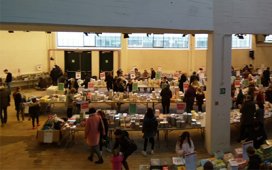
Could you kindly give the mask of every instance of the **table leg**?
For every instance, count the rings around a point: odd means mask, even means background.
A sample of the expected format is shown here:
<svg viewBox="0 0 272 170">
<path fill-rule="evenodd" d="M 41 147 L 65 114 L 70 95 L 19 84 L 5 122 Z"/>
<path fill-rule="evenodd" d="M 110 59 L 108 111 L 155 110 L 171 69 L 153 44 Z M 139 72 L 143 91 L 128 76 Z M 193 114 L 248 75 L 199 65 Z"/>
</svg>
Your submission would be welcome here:
<svg viewBox="0 0 272 170">
<path fill-rule="evenodd" d="M 157 138 L 158 146 L 160 149 L 160 132 L 161 131 L 157 130 Z"/>
</svg>

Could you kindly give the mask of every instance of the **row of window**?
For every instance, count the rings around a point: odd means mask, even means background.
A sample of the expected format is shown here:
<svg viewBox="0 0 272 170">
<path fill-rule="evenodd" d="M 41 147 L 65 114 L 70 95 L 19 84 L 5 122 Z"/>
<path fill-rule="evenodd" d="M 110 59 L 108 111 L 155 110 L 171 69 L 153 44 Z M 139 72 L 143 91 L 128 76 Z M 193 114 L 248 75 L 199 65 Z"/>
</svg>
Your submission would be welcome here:
<svg viewBox="0 0 272 170">
<path fill-rule="evenodd" d="M 106 33 L 98 34 L 92 33 L 70 32 L 57 32 L 57 47 L 86 47 L 109 48 L 121 48 L 121 33 Z M 179 34 L 154 34 L 136 33 L 128 34 L 128 48 L 172 48 L 185 49 L 189 49 L 189 35 Z M 248 34 L 239 36 L 232 35 L 232 48 L 251 48 L 251 44 L 252 36 Z M 207 49 L 208 39 L 208 34 L 196 34 L 192 36 L 194 36 L 195 40 L 195 49 Z M 266 37 L 266 42 L 272 42 L 272 35 Z"/>
</svg>

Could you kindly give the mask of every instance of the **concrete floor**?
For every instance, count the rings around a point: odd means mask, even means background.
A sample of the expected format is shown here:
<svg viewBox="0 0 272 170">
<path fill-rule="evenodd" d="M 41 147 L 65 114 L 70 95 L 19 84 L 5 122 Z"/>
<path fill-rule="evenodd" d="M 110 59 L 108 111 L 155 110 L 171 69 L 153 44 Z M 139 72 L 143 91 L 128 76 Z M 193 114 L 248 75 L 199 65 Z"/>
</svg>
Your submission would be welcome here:
<svg viewBox="0 0 272 170">
<path fill-rule="evenodd" d="M 97 165 L 87 160 L 89 153 L 88 148 L 83 139 L 83 133 L 81 132 L 76 134 L 75 142 L 68 145 L 65 141 L 62 145 L 52 144 L 41 144 L 37 142 L 36 137 L 37 129 L 33 130 L 32 129 L 31 121 L 28 121 L 28 117 L 23 121 L 18 122 L 16 119 L 16 115 L 13 100 L 12 100 L 11 105 L 8 109 L 8 122 L 6 126 L 0 128 L 0 170 L 15 170 L 19 169 L 25 170 L 36 169 L 64 170 L 73 169 L 88 169 L 111 170 L 111 164 L 110 160 L 112 155 L 106 151 L 103 152 L 104 163 L 101 165 Z M 168 143 L 161 138 L 159 147 L 158 142 L 155 148 L 155 154 L 146 156 L 141 155 L 143 145 L 142 132 L 130 132 L 130 136 L 135 140 L 138 146 L 138 150 L 127 159 L 131 170 L 138 170 L 140 164 L 149 164 L 151 158 L 170 158 L 176 155 L 175 152 L 175 143 L 177 138 L 182 132 L 182 130 L 178 131 L 172 131 L 169 135 Z M 205 139 L 201 135 L 199 130 L 195 129 L 190 131 L 196 150 L 198 159 L 209 158 L 210 156 L 205 149 Z M 236 142 L 237 136 L 239 134 L 236 126 L 232 126 L 231 131 L 231 142 L 232 148 L 239 147 L 240 144 Z M 45 92 L 30 90 L 23 90 L 23 93 L 28 97 L 32 95 L 37 96 L 45 94 Z M 57 106 L 54 112 L 61 116 L 65 116 L 65 111 L 64 106 Z M 271 126 L 271 122 L 270 120 L 266 122 L 266 128 L 268 132 L 268 137 L 272 137 Z M 46 121 L 48 115 L 40 115 L 41 125 Z M 106 106 L 96 106 L 96 108 L 104 107 Z M 156 108 L 160 108 L 161 106 L 157 104 Z M 124 111 L 126 111 L 127 107 L 123 107 Z"/>
</svg>

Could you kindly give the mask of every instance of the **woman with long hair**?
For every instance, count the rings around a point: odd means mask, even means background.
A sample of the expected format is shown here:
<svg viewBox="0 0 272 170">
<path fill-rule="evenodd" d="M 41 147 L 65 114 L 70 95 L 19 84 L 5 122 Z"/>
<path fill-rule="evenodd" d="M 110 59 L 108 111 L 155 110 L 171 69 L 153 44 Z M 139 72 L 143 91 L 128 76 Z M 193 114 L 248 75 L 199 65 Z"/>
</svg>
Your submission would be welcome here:
<svg viewBox="0 0 272 170">
<path fill-rule="evenodd" d="M 185 156 L 183 155 L 188 154 L 194 152 L 194 145 L 192 140 L 190 136 L 190 133 L 188 131 L 184 131 L 186 132 L 183 132 L 181 136 L 179 138 L 176 144 L 176 153 L 180 156 Z"/>
</svg>

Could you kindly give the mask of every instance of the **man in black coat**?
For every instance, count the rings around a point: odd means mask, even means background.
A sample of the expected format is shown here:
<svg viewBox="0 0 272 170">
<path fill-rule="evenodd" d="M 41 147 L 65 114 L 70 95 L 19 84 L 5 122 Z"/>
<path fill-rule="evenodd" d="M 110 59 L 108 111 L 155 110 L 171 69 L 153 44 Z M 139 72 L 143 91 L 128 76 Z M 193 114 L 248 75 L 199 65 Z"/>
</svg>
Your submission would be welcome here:
<svg viewBox="0 0 272 170">
<path fill-rule="evenodd" d="M 252 132 L 254 121 L 254 116 L 256 112 L 256 107 L 254 102 L 252 98 L 252 96 L 248 95 L 247 94 L 245 102 L 243 103 L 241 108 L 240 110 L 241 114 L 240 123 L 240 140 L 243 140 L 249 137 L 248 135 L 251 130 Z"/>
<path fill-rule="evenodd" d="M 8 75 L 6 75 L 5 83 L 8 88 L 9 91 L 11 91 L 11 86 L 12 78 L 12 74 L 6 69 L 5 68 L 4 73 Z"/>
<path fill-rule="evenodd" d="M 7 122 L 7 108 L 9 105 L 10 99 L 9 94 L 9 90 L 3 86 L 2 80 L 0 77 L 0 114 L 1 124 L 2 122 L 1 126 L 3 127 Z M 2 114 L 3 113 L 5 114 Z"/>
<path fill-rule="evenodd" d="M 263 86 L 265 87 L 269 86 L 270 80 L 270 69 L 268 66 L 267 69 L 263 71 L 262 82 Z"/>
<path fill-rule="evenodd" d="M 166 84 L 166 87 L 162 89 L 161 93 L 160 94 L 162 99 L 162 103 L 163 111 L 164 114 L 169 113 L 170 103 L 170 101 L 172 97 L 172 92 L 171 92 L 169 84 Z"/>
</svg>

